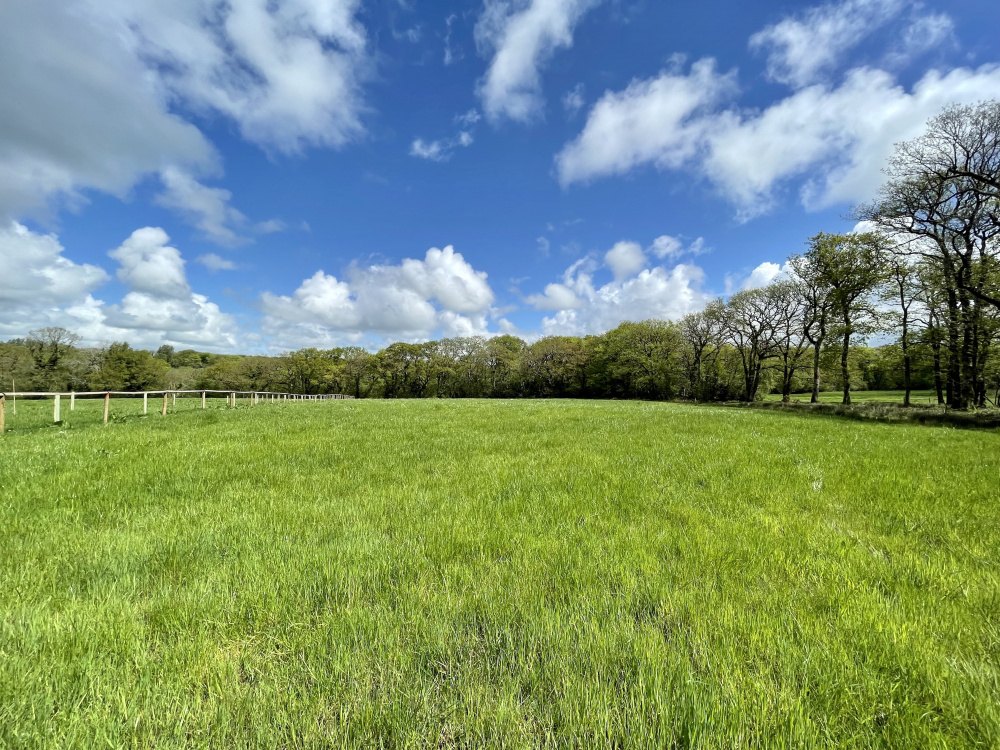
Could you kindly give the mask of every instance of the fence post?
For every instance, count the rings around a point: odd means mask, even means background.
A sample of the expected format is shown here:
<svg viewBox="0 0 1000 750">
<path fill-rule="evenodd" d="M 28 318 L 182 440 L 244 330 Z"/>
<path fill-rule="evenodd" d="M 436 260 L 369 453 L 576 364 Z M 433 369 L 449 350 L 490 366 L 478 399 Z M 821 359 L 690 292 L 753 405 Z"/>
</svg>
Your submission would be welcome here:
<svg viewBox="0 0 1000 750">
<path fill-rule="evenodd" d="M 143 414 L 146 415 L 148 414 L 148 393 L 143 391 Z"/>
<path fill-rule="evenodd" d="M 176 397 L 177 397 L 176 393 L 173 393 L 172 396 L 172 405 L 175 406 L 176 406 Z"/>
<path fill-rule="evenodd" d="M 4 435 L 5 427 L 5 421 L 6 417 L 5 413 L 6 407 L 6 398 L 4 394 L 0 394 L 0 436 Z"/>
<path fill-rule="evenodd" d="M 201 407 L 203 410 L 206 409 L 206 393 L 203 391 L 201 395 Z"/>
<path fill-rule="evenodd" d="M 70 412 L 75 411 L 75 391 L 71 391 L 70 398 Z"/>
<path fill-rule="evenodd" d="M 231 405 L 234 409 L 236 407 L 237 403 L 236 397 L 236 393 L 232 391 L 231 396 Z"/>
<path fill-rule="evenodd" d="M 60 394 L 56 394 L 54 401 L 54 410 L 53 419 L 54 423 L 58 424 L 61 420 L 60 415 Z"/>
<path fill-rule="evenodd" d="M 168 394 L 164 391 L 163 398 L 161 416 L 166 416 L 168 407 Z"/>
<path fill-rule="evenodd" d="M 109 416 L 110 392 L 106 392 L 104 401 L 103 416 L 103 424 L 107 425 Z"/>
</svg>

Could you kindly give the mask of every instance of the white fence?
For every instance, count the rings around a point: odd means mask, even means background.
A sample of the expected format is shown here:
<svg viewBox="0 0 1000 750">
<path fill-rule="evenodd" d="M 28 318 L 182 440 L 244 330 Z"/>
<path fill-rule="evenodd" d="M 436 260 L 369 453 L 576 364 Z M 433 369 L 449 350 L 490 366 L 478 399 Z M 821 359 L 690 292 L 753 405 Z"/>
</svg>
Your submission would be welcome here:
<svg viewBox="0 0 1000 750">
<path fill-rule="evenodd" d="M 235 407 L 241 398 L 251 405 L 295 401 L 322 401 L 340 399 L 353 399 L 354 396 L 338 394 L 293 394 L 280 392 L 212 390 L 159 390 L 149 391 L 29 392 L 0 393 L 0 436 L 4 433 L 6 426 L 6 414 L 9 407 L 12 416 L 16 415 L 17 398 L 27 399 L 53 398 L 53 423 L 60 423 L 64 397 L 69 399 L 68 407 L 71 412 L 75 410 L 77 398 L 103 397 L 103 423 L 108 424 L 112 397 L 135 399 L 141 397 L 143 402 L 143 415 L 148 414 L 150 396 L 162 396 L 161 414 L 166 416 L 169 402 L 176 404 L 177 395 L 200 397 L 201 409 L 206 409 L 208 397 L 225 397 L 229 407 Z"/>
</svg>

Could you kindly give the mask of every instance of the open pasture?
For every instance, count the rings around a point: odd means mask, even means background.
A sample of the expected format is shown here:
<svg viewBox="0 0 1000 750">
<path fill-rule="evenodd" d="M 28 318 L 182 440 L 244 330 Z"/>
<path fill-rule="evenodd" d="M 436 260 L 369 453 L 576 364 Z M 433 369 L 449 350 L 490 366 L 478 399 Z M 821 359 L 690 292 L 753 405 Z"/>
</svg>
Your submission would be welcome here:
<svg viewBox="0 0 1000 750">
<path fill-rule="evenodd" d="M 0 747 L 608 748 L 853 747 L 986 748 L 1000 746 L 1000 433 L 809 418 L 795 414 L 637 402 L 425 400 L 300 403 L 155 415 L 114 425 L 12 432 L 0 439 Z"/>
<path fill-rule="evenodd" d="M 50 397 L 12 398 L 8 396 L 6 404 L 6 429 L 18 433 L 44 428 L 57 431 L 102 425 L 104 398 L 91 396 L 75 398 L 75 406 L 71 411 L 71 399 L 64 395 L 60 401 L 60 424 L 54 424 L 54 399 Z M 162 395 L 148 396 L 145 415 L 142 394 L 138 393 L 130 396 L 113 396 L 109 405 L 109 424 L 120 424 L 139 420 L 160 418 L 163 401 Z M 185 394 L 168 398 L 168 415 L 201 409 L 201 394 Z M 206 409 L 228 409 L 226 396 L 215 395 L 206 399 Z M 237 401 L 237 407 L 250 404 L 244 397 Z"/>
<path fill-rule="evenodd" d="M 852 403 L 866 403 L 873 402 L 902 404 L 904 400 L 904 391 L 855 391 L 851 393 Z M 937 404 L 936 392 L 932 390 L 913 390 L 911 394 L 911 404 L 924 406 Z M 843 398 L 842 391 L 824 391 L 819 394 L 819 403 L 841 403 Z M 809 402 L 811 398 L 811 393 L 796 393 L 790 395 L 793 401 Z M 770 401 L 781 401 L 781 394 L 769 394 L 765 400 Z"/>
</svg>

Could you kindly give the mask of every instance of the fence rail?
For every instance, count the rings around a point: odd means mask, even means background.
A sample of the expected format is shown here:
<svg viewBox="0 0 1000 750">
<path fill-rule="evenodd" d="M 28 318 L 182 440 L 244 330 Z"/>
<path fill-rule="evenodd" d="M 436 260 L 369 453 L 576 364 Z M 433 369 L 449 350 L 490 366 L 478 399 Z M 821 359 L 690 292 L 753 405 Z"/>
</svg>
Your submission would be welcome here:
<svg viewBox="0 0 1000 750">
<path fill-rule="evenodd" d="M 148 414 L 150 396 L 162 396 L 162 404 L 161 415 L 166 415 L 170 398 L 175 405 L 177 396 L 193 395 L 201 397 L 201 408 L 206 409 L 208 396 L 226 396 L 227 406 L 235 407 L 240 397 L 244 397 L 252 405 L 293 401 L 321 401 L 347 399 L 354 399 L 354 396 L 341 394 L 298 394 L 282 392 L 260 391 L 243 391 L 208 389 L 197 390 L 179 389 L 149 391 L 62 391 L 58 392 L 24 391 L 0 392 L 0 436 L 5 433 L 8 402 L 9 397 L 12 416 L 16 414 L 16 399 L 20 397 L 31 400 L 53 398 L 53 424 L 61 423 L 62 397 L 69 397 L 69 410 L 74 412 L 77 397 L 102 397 L 104 401 L 102 422 L 106 425 L 109 419 L 111 397 L 135 399 L 142 398 L 144 415 Z"/>
</svg>

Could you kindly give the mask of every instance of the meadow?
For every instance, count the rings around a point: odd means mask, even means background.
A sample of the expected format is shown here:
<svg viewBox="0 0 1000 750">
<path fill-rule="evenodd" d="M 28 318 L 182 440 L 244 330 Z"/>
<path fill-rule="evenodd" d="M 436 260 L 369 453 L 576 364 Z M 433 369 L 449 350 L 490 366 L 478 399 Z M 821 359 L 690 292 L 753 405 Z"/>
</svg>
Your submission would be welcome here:
<svg viewBox="0 0 1000 750">
<path fill-rule="evenodd" d="M 0 747 L 523 748 L 987 748 L 1000 746 L 1000 432 L 858 422 L 755 410 L 640 402 L 423 400 L 289 403 L 200 410 L 192 400 L 167 417 L 124 412 L 104 428 L 83 407 L 51 427 L 51 403 L 18 404 L 18 419 L 39 424 L 0 436 Z"/>
<path fill-rule="evenodd" d="M 894 403 L 902 405 L 904 398 L 904 391 L 855 391 L 851 393 L 852 403 Z M 933 405 L 937 404 L 936 392 L 932 390 L 912 390 L 911 395 L 911 404 L 922 406 Z M 842 403 L 843 395 L 842 391 L 822 391 L 819 395 L 819 403 Z M 793 401 L 804 402 L 809 402 L 811 398 L 811 393 L 798 393 L 790 395 Z M 765 401 L 781 401 L 781 394 L 769 394 L 765 397 Z"/>
</svg>

